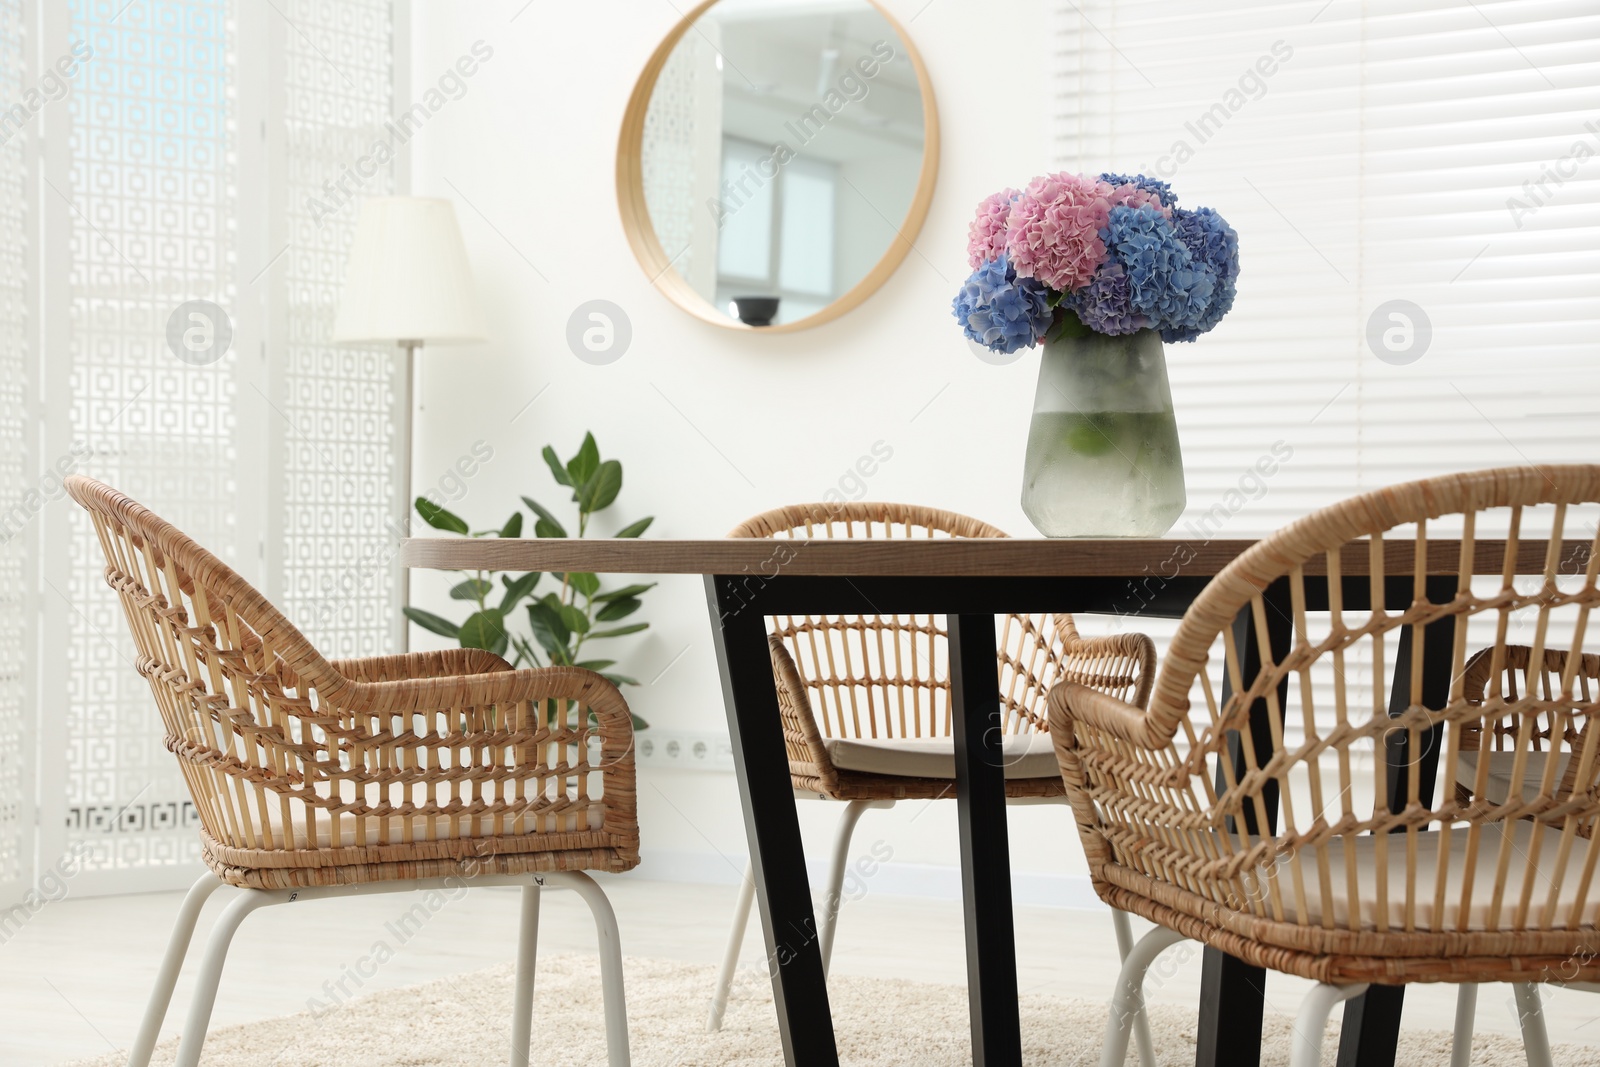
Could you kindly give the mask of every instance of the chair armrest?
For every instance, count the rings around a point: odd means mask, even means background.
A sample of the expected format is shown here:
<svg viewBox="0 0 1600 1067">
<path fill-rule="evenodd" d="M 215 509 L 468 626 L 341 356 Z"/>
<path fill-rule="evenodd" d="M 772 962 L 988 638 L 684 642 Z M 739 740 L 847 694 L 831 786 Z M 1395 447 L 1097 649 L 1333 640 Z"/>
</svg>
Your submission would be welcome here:
<svg viewBox="0 0 1600 1067">
<path fill-rule="evenodd" d="M 838 788 L 838 772 L 833 766 L 817 724 L 804 679 L 779 635 L 771 634 L 768 639 L 776 686 L 780 715 L 791 771 L 797 788 L 832 793 Z"/>
<path fill-rule="evenodd" d="M 1049 697 L 1050 725 L 1058 747 L 1064 739 L 1070 741 L 1074 724 L 1079 723 L 1098 729 L 1128 743 L 1147 750 L 1165 749 L 1166 745 L 1153 743 L 1149 735 L 1145 710 L 1115 697 L 1075 682 L 1063 682 L 1052 689 Z"/>
<path fill-rule="evenodd" d="M 498 655 L 486 650 L 466 648 L 456 648 L 438 651 L 330 661 L 330 665 L 339 673 L 354 682 L 375 683 L 512 671 L 511 665 Z"/>
<path fill-rule="evenodd" d="M 1146 707 L 1154 678 L 1156 663 L 1156 650 L 1153 640 L 1143 633 L 1126 633 L 1091 637 L 1075 637 L 1067 643 L 1062 664 L 1066 684 L 1078 684 L 1094 690 L 1132 691 L 1130 703 L 1140 708 Z"/>
<path fill-rule="evenodd" d="M 354 684 L 339 696 L 339 710 L 373 714 L 410 715 L 464 710 L 548 700 L 575 701 L 589 708 L 601 726 L 600 733 L 609 741 L 616 736 L 631 744 L 632 721 L 626 701 L 616 687 L 594 671 L 573 667 L 543 667 L 517 670 L 494 670 L 477 674 L 418 678 Z"/>
</svg>

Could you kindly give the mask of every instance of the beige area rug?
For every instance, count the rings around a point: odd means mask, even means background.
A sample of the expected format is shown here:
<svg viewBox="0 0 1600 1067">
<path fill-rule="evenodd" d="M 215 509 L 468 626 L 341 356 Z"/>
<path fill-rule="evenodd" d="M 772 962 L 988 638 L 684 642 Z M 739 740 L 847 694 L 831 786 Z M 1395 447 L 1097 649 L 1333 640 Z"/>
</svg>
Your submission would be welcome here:
<svg viewBox="0 0 1600 1067">
<path fill-rule="evenodd" d="M 320 1010 L 215 1030 L 209 1037 L 202 1062 L 207 1067 L 480 1067 L 507 1062 L 512 969 L 505 966 L 360 998 Z M 706 1033 L 705 1020 L 714 971 L 708 966 L 649 959 L 628 959 L 626 976 L 633 1063 L 639 1067 L 770 1067 L 781 1062 L 770 988 L 754 970 L 742 969 L 722 1032 Z M 955 1067 L 970 1063 L 967 1006 L 963 987 L 837 976 L 829 981 L 842 1064 L 852 1067 Z M 598 966 L 591 956 L 553 956 L 538 963 L 532 1062 L 547 1065 L 604 1065 L 605 1057 Z M 1025 1063 L 1033 1067 L 1073 1067 L 1096 1064 L 1106 1018 L 1105 1004 L 1028 995 L 1020 1001 Z M 1162 1067 L 1191 1067 L 1194 1061 L 1194 1016 L 1179 1008 L 1154 1007 L 1150 1020 Z M 1449 1060 L 1449 1036 L 1441 1032 L 1403 1033 L 1398 1061 L 1406 1067 L 1443 1067 Z M 1525 1063 L 1519 1041 L 1481 1034 L 1474 1042 L 1473 1067 L 1516 1067 Z M 1268 1015 L 1263 1064 L 1282 1065 L 1288 1061 L 1290 1019 Z M 1600 1049 L 1568 1046 L 1555 1049 L 1554 1061 L 1564 1067 L 1600 1067 Z M 177 1041 L 170 1039 L 159 1046 L 153 1062 L 158 1067 L 172 1064 Z M 125 1060 L 114 1055 L 81 1062 L 73 1067 L 120 1067 Z M 1336 1038 L 1324 1043 L 1324 1063 L 1333 1064 Z"/>
</svg>

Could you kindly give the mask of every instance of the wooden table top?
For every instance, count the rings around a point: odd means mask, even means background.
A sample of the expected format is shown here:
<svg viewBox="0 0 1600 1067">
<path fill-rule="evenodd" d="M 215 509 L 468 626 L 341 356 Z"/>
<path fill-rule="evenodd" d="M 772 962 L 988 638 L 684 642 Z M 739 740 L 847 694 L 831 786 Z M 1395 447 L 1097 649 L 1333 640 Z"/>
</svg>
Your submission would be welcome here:
<svg viewBox="0 0 1600 1067">
<path fill-rule="evenodd" d="M 420 569 L 665 574 L 839 576 L 1122 577 L 1143 575 L 1205 577 L 1214 575 L 1253 544 L 1254 540 L 965 538 L 872 540 L 860 539 L 523 539 L 409 538 L 402 543 L 402 565 Z M 1455 539 L 1428 541 L 1428 573 L 1454 575 L 1460 563 L 1461 543 Z M 1385 542 L 1385 574 L 1410 575 L 1416 546 L 1410 539 Z M 1474 544 L 1477 574 L 1499 574 L 1503 567 L 1505 541 L 1483 540 Z M 1547 543 L 1530 539 L 1518 544 L 1517 574 L 1539 574 L 1545 569 Z M 1369 574 L 1369 549 L 1365 541 L 1346 545 L 1340 559 L 1343 574 L 1354 576 Z M 1587 564 L 1589 541 L 1568 540 L 1562 544 L 1562 572 L 1581 574 Z M 1323 556 L 1307 562 L 1306 574 L 1326 574 Z"/>
</svg>

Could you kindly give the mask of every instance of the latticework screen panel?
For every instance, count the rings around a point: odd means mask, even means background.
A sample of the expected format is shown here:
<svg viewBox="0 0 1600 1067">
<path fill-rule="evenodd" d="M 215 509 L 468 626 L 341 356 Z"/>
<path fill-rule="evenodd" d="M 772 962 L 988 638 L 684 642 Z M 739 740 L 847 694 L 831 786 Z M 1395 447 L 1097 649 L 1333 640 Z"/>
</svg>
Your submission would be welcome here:
<svg viewBox="0 0 1600 1067">
<path fill-rule="evenodd" d="M 172 0 L 159 5 L 73 0 L 70 38 L 87 42 L 93 50 L 70 97 L 69 185 L 58 192 L 69 200 L 70 422 L 83 469 L 152 506 L 227 560 L 242 549 L 235 520 L 237 439 L 234 355 L 183 360 L 167 346 L 168 317 L 187 300 L 210 300 L 226 311 L 233 306 L 236 205 L 233 116 L 228 71 L 234 41 L 229 0 Z M 89 869 L 122 870 L 188 863 L 199 855 L 194 812 L 175 762 L 163 746 L 161 725 L 146 684 L 136 672 L 133 647 L 118 601 L 103 580 L 104 560 L 87 516 L 69 508 L 68 655 L 66 812 L 68 844 L 90 844 Z"/>
<path fill-rule="evenodd" d="M 398 355 L 394 348 L 353 349 L 328 343 L 362 197 L 392 193 L 395 179 L 388 165 L 368 179 L 356 174 L 357 162 L 394 138 L 386 128 L 393 107 L 392 16 L 390 0 L 291 0 L 282 9 L 295 31 L 286 36 L 287 198 L 289 246 L 286 256 L 288 312 L 283 551 L 285 571 L 281 606 L 327 656 L 372 655 L 394 650 L 401 599 L 400 573 L 395 561 L 395 502 L 401 494 L 403 426 L 398 405 Z"/>
<path fill-rule="evenodd" d="M 0 127 L 0 301 L 0 439 L 6 443 L 0 451 L 0 902 L 8 899 L 29 876 L 31 831 L 30 779 L 25 762 L 30 757 L 28 644 L 33 571 L 27 531 L 33 519 L 25 496 L 34 486 L 30 477 L 35 454 L 29 407 L 31 361 L 28 262 L 33 243 L 28 235 L 29 126 L 6 123 Z M 26 32 L 22 0 L 0 0 L 0 100 L 18 101 L 31 81 L 27 56 L 33 42 Z"/>
</svg>

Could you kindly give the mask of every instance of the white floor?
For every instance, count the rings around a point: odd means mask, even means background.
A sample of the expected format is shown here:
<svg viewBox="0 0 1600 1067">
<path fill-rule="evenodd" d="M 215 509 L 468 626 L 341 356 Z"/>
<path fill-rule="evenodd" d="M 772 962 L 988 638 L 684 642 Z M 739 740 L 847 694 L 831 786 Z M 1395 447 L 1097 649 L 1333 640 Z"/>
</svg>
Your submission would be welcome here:
<svg viewBox="0 0 1600 1067">
<path fill-rule="evenodd" d="M 349 899 L 270 909 L 249 918 L 234 943 L 214 1019 L 222 1025 L 306 1010 L 309 998 L 366 994 L 512 960 L 515 890 L 482 889 L 449 902 L 401 944 L 393 926 L 416 900 L 402 896 Z M 118 898 L 68 899 L 46 906 L 0 950 L 0 1065 L 53 1065 L 128 1046 L 181 894 L 163 893 Z M 880 894 L 846 904 L 834 964 L 842 973 L 954 983 L 966 980 L 961 917 L 958 903 L 886 897 Z M 650 882 L 624 876 L 604 880 L 621 921 L 625 953 L 712 963 L 721 956 L 734 888 Z M 1016 916 L 1021 991 L 1103 1000 L 1115 972 L 1115 942 L 1105 913 L 1024 907 Z M 1556 988 L 1546 1000 L 1552 1041 L 1600 1044 L 1600 997 Z M 587 914 L 569 894 L 547 893 L 541 934 L 541 952 L 592 951 L 594 940 Z M 1181 945 L 1152 973 L 1150 996 L 1153 1001 L 1193 1007 L 1198 1001 L 1200 952 Z M 1406 996 L 1405 1026 L 1450 1030 L 1455 996 L 1451 988 L 1413 986 Z M 1509 987 L 1489 987 L 1480 998 L 1479 1029 L 1515 1034 Z M 1292 1016 L 1307 983 L 1273 975 L 1267 989 L 1269 1010 Z M 361 977 L 380 939 L 395 952 L 369 979 Z M 759 934 L 753 927 L 746 944 L 746 959 L 760 960 Z M 200 925 L 202 937 L 218 905 L 215 897 Z M 187 1004 L 188 980 L 179 986 L 175 1006 Z"/>
</svg>

